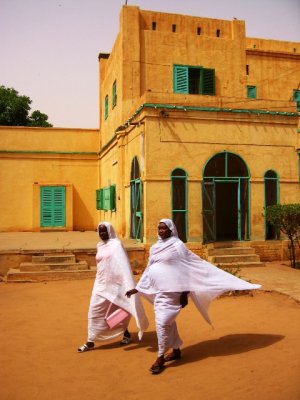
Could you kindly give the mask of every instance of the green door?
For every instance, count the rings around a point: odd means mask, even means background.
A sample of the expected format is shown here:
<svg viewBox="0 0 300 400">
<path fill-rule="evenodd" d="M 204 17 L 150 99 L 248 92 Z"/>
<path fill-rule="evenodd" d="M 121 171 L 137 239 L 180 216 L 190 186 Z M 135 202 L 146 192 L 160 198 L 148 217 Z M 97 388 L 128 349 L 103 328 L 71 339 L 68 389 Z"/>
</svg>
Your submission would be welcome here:
<svg viewBox="0 0 300 400">
<path fill-rule="evenodd" d="M 141 209 L 142 189 L 142 184 L 140 179 L 136 179 L 132 181 L 131 182 L 131 237 L 135 239 L 142 240 L 142 213 Z"/>
<path fill-rule="evenodd" d="M 250 220 L 249 215 L 250 211 L 249 202 L 249 171 L 247 165 L 238 155 L 225 151 L 215 155 L 209 159 L 204 168 L 202 190 L 203 228 L 203 239 L 204 243 L 217 241 L 236 240 L 249 240 L 250 236 Z"/>
<path fill-rule="evenodd" d="M 65 197 L 65 186 L 42 186 L 40 193 L 40 223 L 41 227 L 65 227 L 66 223 Z"/>
<path fill-rule="evenodd" d="M 279 200 L 279 191 L 278 176 L 276 172 L 272 170 L 268 170 L 264 176 L 264 183 L 265 205 L 266 210 L 266 207 L 278 204 Z M 274 226 L 269 223 L 265 220 L 265 239 L 270 240 L 279 239 L 280 233 Z"/>
<path fill-rule="evenodd" d="M 241 240 L 241 207 L 240 184 L 239 180 L 223 179 L 215 179 L 216 191 L 216 203 L 215 207 L 216 213 L 216 238 L 218 241 L 235 240 Z"/>
<path fill-rule="evenodd" d="M 142 208 L 142 182 L 140 178 L 140 170 L 138 161 L 136 156 L 134 157 L 132 163 L 131 169 L 130 192 L 130 221 L 131 219 L 130 234 L 131 238 L 137 239 L 142 241 L 143 236 L 142 223 L 143 219 Z"/>
<path fill-rule="evenodd" d="M 216 206 L 215 181 L 208 182 L 202 181 L 202 204 L 203 226 L 203 242 L 207 243 L 216 242 Z"/>
</svg>

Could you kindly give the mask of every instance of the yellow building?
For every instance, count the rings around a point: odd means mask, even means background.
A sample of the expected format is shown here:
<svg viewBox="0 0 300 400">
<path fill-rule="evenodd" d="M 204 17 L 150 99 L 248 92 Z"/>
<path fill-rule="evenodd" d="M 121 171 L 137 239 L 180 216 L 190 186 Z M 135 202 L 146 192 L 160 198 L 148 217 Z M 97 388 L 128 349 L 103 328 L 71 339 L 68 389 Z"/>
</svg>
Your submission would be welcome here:
<svg viewBox="0 0 300 400">
<path fill-rule="evenodd" d="M 14 127 L 1 127 L 0 129 L 0 202 L 1 208 L 0 231 L 32 231 L 55 230 L 94 230 L 98 220 L 95 204 L 95 190 L 98 186 L 98 156 L 99 130 L 44 128 Z"/>
<path fill-rule="evenodd" d="M 111 220 L 123 236 L 137 238 L 147 243 L 155 240 L 158 219 L 170 216 L 176 223 L 180 236 L 184 241 L 205 243 L 226 240 L 261 240 L 275 238 L 271 228 L 265 225 L 264 207 L 271 204 L 299 202 L 299 152 L 300 144 L 298 131 L 300 96 L 299 84 L 300 58 L 300 43 L 295 43 L 249 38 L 245 37 L 245 22 L 237 20 L 228 21 L 146 11 L 132 6 L 123 6 L 120 17 L 120 30 L 110 54 L 99 54 L 100 74 L 100 173 L 99 208 L 112 211 L 101 211 L 101 217 Z"/>
<path fill-rule="evenodd" d="M 41 230 L 47 229 L 86 230 L 95 229 L 100 218 L 111 221 L 121 237 L 134 238 L 149 244 L 157 238 L 156 228 L 159 218 L 173 217 L 183 241 L 203 243 L 227 240 L 258 241 L 275 238 L 272 229 L 265 224 L 264 207 L 270 204 L 299 202 L 299 153 L 300 149 L 299 126 L 300 90 L 299 85 L 300 43 L 246 38 L 244 21 L 235 20 L 231 21 L 145 11 L 133 6 L 123 6 L 120 15 L 120 29 L 113 48 L 110 54 L 99 53 L 99 73 L 100 131 L 93 130 L 21 128 L 0 128 L 1 214 L 0 230 L 4 231 Z"/>
</svg>

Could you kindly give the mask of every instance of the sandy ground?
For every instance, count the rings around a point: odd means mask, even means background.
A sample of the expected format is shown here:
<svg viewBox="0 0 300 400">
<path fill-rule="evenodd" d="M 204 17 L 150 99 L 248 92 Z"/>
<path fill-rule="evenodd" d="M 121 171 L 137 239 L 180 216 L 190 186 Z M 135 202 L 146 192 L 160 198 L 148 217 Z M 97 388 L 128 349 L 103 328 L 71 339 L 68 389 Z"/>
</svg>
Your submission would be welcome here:
<svg viewBox="0 0 300 400">
<path fill-rule="evenodd" d="M 149 399 L 220 400 L 300 400 L 300 304 L 282 294 L 259 291 L 253 295 L 227 296 L 216 300 L 211 304 L 210 313 L 215 329 L 209 327 L 191 303 L 181 313 L 178 319 L 179 332 L 184 342 L 182 349 L 183 358 L 168 365 L 160 375 L 151 375 L 148 369 L 155 359 L 157 349 L 152 306 L 144 302 L 150 321 L 150 329 L 145 334 L 142 342 L 137 342 L 135 324 L 130 325 L 136 343 L 120 348 L 118 340 L 99 344 L 95 350 L 82 354 L 76 352 L 78 346 L 84 343 L 86 336 L 86 316 L 93 280 L 65 281 L 30 284 L 0 284 L 1 349 L 0 354 L 0 400 L 7 400 L 84 400 Z"/>
</svg>

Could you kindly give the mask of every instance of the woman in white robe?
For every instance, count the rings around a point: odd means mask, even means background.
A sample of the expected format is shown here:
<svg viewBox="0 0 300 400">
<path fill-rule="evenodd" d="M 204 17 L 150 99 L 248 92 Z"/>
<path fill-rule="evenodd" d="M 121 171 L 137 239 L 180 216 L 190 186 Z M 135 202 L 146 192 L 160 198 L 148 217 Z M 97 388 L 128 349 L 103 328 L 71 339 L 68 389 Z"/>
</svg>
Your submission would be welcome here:
<svg viewBox="0 0 300 400">
<path fill-rule="evenodd" d="M 97 269 L 95 280 L 92 292 L 88 314 L 88 337 L 86 343 L 77 350 L 81 353 L 93 349 L 96 341 L 111 339 L 123 334 L 123 338 L 120 344 L 125 345 L 131 343 L 131 336 L 127 328 L 132 315 L 134 317 L 139 331 L 138 335 L 141 340 L 142 334 L 148 327 L 148 321 L 140 298 L 130 299 L 124 297 L 124 293 L 135 285 L 135 284 L 128 257 L 111 224 L 107 222 L 101 222 L 98 226 L 98 231 L 101 241 L 97 245 L 97 251 L 96 255 Z M 130 314 L 122 323 L 111 329 L 105 320 L 108 309 L 110 314 L 118 308 L 122 308 Z"/>
<path fill-rule="evenodd" d="M 211 323 L 208 314 L 208 308 L 211 301 L 225 292 L 233 290 L 249 290 L 258 289 L 262 286 L 249 283 L 222 270 L 202 259 L 189 250 L 179 238 L 174 223 L 169 219 L 163 219 L 159 221 L 158 230 L 159 239 L 151 248 L 147 267 L 135 288 L 125 293 L 128 297 L 136 293 L 140 293 L 153 303 L 154 307 L 156 328 L 158 343 L 158 358 L 149 370 L 153 373 L 158 373 L 163 370 L 165 362 L 177 359 L 181 357 L 180 347 L 182 343 L 177 330 L 176 319 L 181 309 L 187 305 L 189 295 L 199 311 L 208 323 Z M 164 355 L 169 348 L 174 349 L 171 353 Z"/>
</svg>

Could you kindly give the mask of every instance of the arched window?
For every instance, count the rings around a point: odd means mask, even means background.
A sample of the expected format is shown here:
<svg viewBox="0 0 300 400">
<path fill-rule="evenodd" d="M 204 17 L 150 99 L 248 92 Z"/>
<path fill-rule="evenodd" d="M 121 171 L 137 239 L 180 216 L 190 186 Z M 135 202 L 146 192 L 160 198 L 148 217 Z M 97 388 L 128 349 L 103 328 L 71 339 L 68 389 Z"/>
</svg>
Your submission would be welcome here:
<svg viewBox="0 0 300 400">
<path fill-rule="evenodd" d="M 202 195 L 203 235 L 203 240 L 205 243 L 217 241 L 232 240 L 246 240 L 250 238 L 249 197 L 249 173 L 247 165 L 240 156 L 226 151 L 215 155 L 209 159 L 204 168 L 203 174 Z"/>
<path fill-rule="evenodd" d="M 181 169 L 177 168 L 171 172 L 171 184 L 172 206 L 172 218 L 176 226 L 178 233 L 179 238 L 184 242 L 188 241 L 187 240 L 187 175 L 185 171 Z"/>
</svg>

